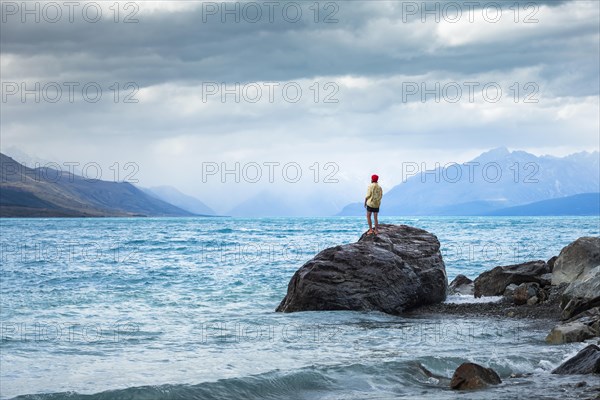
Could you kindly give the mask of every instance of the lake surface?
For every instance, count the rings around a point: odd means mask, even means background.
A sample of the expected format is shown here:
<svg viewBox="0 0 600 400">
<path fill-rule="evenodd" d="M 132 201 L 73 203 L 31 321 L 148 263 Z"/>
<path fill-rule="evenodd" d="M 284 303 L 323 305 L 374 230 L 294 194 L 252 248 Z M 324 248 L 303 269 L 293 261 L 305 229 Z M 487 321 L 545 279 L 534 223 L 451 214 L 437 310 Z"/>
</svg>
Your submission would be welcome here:
<svg viewBox="0 0 600 400">
<path fill-rule="evenodd" d="M 393 399 L 397 398 L 452 399 L 458 394 L 419 372 L 418 363 L 435 373 L 450 377 L 458 364 L 469 360 L 494 368 L 505 382 L 497 387 L 460 396 L 465 399 L 494 398 L 577 398 L 581 392 L 563 389 L 583 378 L 549 375 L 553 368 L 585 346 L 581 343 L 550 347 L 543 342 L 548 329 L 520 320 L 480 318 L 406 318 L 374 312 L 306 312 L 287 314 L 273 312 L 285 294 L 290 277 L 301 265 L 325 247 L 356 241 L 367 226 L 363 218 L 280 218 L 0 219 L 2 256 L 0 299 L 1 346 L 0 396 L 45 399 L 71 398 L 102 399 Z M 473 278 L 488 268 L 536 259 L 548 259 L 578 237 L 600 235 L 600 221 L 595 217 L 381 217 L 381 223 L 404 223 L 434 232 L 441 242 L 449 280 L 461 273 Z M 600 384 L 599 377 L 585 377 L 590 384 Z M 510 374 L 533 374 L 513 379 Z"/>
</svg>

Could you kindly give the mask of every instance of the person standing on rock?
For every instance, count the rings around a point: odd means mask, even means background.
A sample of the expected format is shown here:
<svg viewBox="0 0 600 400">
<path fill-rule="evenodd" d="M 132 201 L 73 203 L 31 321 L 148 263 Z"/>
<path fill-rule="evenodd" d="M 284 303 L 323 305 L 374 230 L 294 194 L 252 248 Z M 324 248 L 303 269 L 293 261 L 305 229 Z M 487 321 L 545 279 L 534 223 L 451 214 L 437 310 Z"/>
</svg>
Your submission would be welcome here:
<svg viewBox="0 0 600 400">
<path fill-rule="evenodd" d="M 369 227 L 367 234 L 378 234 L 378 217 L 379 209 L 383 193 L 381 186 L 379 186 L 378 181 L 378 175 L 374 174 L 371 178 L 371 183 L 368 188 L 364 204 L 364 206 L 367 210 L 366 215 Z M 373 215 L 374 213 L 375 229 L 373 229 L 371 218 L 372 213 Z"/>
</svg>

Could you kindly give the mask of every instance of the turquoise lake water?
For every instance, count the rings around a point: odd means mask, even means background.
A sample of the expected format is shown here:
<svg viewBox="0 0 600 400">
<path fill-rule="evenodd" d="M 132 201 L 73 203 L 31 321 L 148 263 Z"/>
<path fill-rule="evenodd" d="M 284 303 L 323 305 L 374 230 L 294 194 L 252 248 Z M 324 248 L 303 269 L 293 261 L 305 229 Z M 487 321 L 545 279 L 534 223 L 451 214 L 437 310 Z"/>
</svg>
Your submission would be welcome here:
<svg viewBox="0 0 600 400">
<path fill-rule="evenodd" d="M 285 294 L 290 277 L 301 265 L 325 247 L 356 241 L 367 226 L 364 218 L 342 218 L 278 218 L 0 219 L 2 260 L 0 296 L 1 343 L 0 396 L 45 399 L 134 399 L 384 399 L 407 398 L 454 399 L 457 394 L 419 372 L 419 363 L 435 373 L 450 377 L 461 361 L 474 361 L 496 369 L 504 382 L 496 388 L 461 395 L 460 399 L 501 398 L 577 398 L 578 393 L 563 387 L 583 380 L 579 377 L 556 377 L 549 371 L 583 347 L 581 343 L 550 347 L 543 342 L 548 330 L 522 321 L 506 319 L 439 317 L 433 318 L 392 316 L 376 312 L 306 312 L 287 314 L 273 312 Z M 381 217 L 381 223 L 402 223 L 423 228 L 435 234 L 440 240 L 449 280 L 461 273 L 473 278 L 488 268 L 538 259 L 548 259 L 578 237 L 600 235 L 600 221 L 594 217 Z M 600 384 L 600 377 L 587 377 L 588 383 Z M 520 378 L 510 378 L 511 374 L 530 374 Z"/>
</svg>

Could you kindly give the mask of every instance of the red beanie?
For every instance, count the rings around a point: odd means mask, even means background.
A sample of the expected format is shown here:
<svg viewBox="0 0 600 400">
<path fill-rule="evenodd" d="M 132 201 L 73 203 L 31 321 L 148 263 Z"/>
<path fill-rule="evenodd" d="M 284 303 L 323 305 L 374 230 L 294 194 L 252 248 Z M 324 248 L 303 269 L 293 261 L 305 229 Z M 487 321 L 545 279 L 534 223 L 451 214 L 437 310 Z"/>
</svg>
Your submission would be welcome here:
<svg viewBox="0 0 600 400">
<path fill-rule="evenodd" d="M 378 175 L 374 174 L 373 174 L 371 178 L 371 181 L 374 182 L 378 182 L 378 177 L 379 179 Z"/>
</svg>

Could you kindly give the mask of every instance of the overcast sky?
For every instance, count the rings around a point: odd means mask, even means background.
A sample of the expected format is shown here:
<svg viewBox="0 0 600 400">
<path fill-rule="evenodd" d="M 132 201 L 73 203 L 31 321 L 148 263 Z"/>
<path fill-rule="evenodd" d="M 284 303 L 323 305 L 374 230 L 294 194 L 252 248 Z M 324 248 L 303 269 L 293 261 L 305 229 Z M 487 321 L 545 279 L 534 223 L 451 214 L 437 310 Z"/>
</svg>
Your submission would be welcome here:
<svg viewBox="0 0 600 400">
<path fill-rule="evenodd" d="M 342 205 L 361 198 L 371 173 L 378 172 L 385 190 L 402 181 L 398 166 L 407 161 L 433 164 L 467 161 L 485 150 L 499 146 L 558 156 L 599 148 L 600 1 L 524 2 L 516 9 L 513 0 L 499 3 L 501 9 L 474 7 L 478 2 L 429 2 L 424 10 L 421 1 L 256 2 L 229 4 L 226 11 L 222 2 L 159 1 L 147 2 L 77 2 L 69 8 L 62 2 L 29 2 L 28 12 L 21 2 L 3 1 L 0 37 L 2 94 L 0 122 L 2 149 L 15 148 L 46 160 L 100 164 L 103 179 L 111 180 L 118 168 L 120 180 L 132 172 L 142 186 L 171 185 L 206 202 L 220 213 L 264 190 L 284 196 L 322 196 Z M 239 163 L 239 184 L 234 173 L 222 176 L 222 166 L 232 169 Z M 37 97 L 32 91 L 38 83 L 41 90 Z M 295 183 L 298 168 L 303 176 Z"/>
</svg>

